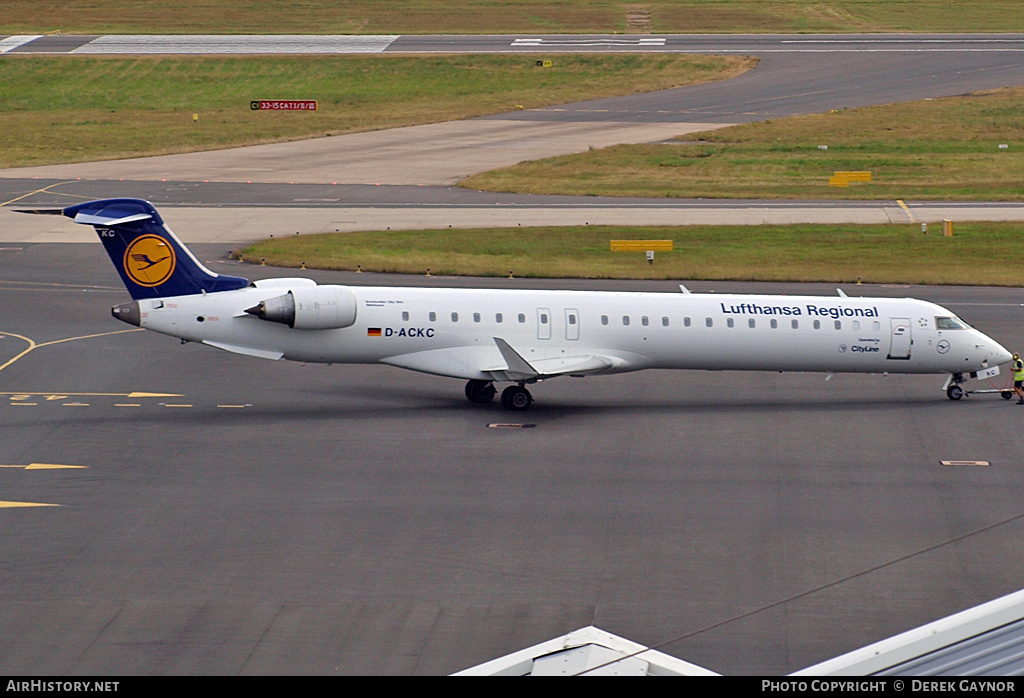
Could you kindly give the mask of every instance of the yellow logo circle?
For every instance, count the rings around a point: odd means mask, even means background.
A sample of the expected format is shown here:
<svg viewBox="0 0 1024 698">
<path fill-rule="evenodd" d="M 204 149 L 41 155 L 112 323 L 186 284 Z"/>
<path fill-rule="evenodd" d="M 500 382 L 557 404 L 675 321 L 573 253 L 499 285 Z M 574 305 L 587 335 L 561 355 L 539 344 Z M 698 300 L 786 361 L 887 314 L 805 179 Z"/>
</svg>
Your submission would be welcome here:
<svg viewBox="0 0 1024 698">
<path fill-rule="evenodd" d="M 152 234 L 147 234 L 136 239 L 127 248 L 124 257 L 124 267 L 129 277 L 140 286 L 153 287 L 161 285 L 173 274 L 176 264 L 176 259 L 174 250 L 167 240 L 160 236 Z"/>
</svg>

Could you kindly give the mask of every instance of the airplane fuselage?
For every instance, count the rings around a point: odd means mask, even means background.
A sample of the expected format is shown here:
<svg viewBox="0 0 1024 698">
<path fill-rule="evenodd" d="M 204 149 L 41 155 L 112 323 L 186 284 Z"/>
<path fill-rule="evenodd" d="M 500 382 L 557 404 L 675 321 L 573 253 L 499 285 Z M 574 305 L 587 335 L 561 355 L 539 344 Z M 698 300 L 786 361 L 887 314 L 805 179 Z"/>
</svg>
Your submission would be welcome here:
<svg viewBox="0 0 1024 698">
<path fill-rule="evenodd" d="M 527 410 L 533 400 L 525 385 L 555 377 L 622 373 L 650 368 L 685 369 L 948 374 L 945 390 L 952 400 L 963 396 L 960 380 L 1012 360 L 1010 352 L 939 305 L 914 299 L 813 296 L 730 295 L 678 293 L 656 293 L 385 287 L 321 285 L 304 278 L 250 280 L 209 271 L 175 236 L 149 201 L 120 197 L 81 203 L 58 210 L 27 212 L 60 214 L 94 227 L 133 301 L 113 307 L 114 316 L 130 324 L 236 353 L 264 358 L 326 363 L 379 363 L 466 380 L 466 398 L 481 405 L 496 397 L 495 383 L 512 382 L 501 394 L 502 405 L 511 410 Z"/>
<path fill-rule="evenodd" d="M 207 294 L 139 301 L 139 324 L 146 329 L 251 355 L 322 363 L 385 363 L 430 373 L 467 379 L 492 380 L 507 363 L 494 340 L 500 337 L 533 366 L 549 372 L 614 373 L 650 368 L 845 372 L 970 373 L 1008 361 L 1006 350 L 940 306 L 922 300 L 833 296 L 793 296 L 376 287 L 338 286 L 353 297 L 354 323 L 332 329 L 298 329 L 247 314 L 246 309 L 290 289 L 289 285 L 274 285 Z"/>
</svg>

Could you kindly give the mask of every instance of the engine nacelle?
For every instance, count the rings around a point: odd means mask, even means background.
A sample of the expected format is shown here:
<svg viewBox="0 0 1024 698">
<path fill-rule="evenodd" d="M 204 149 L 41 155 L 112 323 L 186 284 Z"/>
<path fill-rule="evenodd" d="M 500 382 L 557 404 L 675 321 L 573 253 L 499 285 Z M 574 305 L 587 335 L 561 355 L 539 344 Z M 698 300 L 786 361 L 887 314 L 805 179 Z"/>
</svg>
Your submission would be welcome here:
<svg viewBox="0 0 1024 698">
<path fill-rule="evenodd" d="M 264 320 L 285 324 L 294 329 L 312 329 L 317 330 L 346 328 L 354 324 L 356 319 L 357 303 L 355 294 L 347 287 L 331 285 L 291 288 L 286 294 L 263 301 L 245 312 Z"/>
</svg>

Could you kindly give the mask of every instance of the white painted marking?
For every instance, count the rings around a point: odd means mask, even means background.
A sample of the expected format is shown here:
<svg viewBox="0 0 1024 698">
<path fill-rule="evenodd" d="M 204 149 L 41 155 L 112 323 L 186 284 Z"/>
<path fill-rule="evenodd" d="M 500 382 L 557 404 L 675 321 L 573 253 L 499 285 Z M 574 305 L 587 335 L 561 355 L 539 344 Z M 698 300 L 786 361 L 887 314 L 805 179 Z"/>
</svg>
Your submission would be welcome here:
<svg viewBox="0 0 1024 698">
<path fill-rule="evenodd" d="M 71 52 L 85 54 L 343 54 L 380 53 L 400 37 L 396 35 L 345 36 L 340 35 L 114 35 L 108 35 L 99 37 Z"/>
<path fill-rule="evenodd" d="M 616 46 L 665 46 L 666 38 L 613 38 L 591 39 L 564 39 L 560 40 L 539 38 L 517 38 L 510 45 L 514 47 L 529 46 L 558 47 Z"/>
<path fill-rule="evenodd" d="M 10 36 L 0 41 L 0 54 L 8 52 L 42 37 L 42 35 L 13 35 L 15 36 Z"/>
</svg>

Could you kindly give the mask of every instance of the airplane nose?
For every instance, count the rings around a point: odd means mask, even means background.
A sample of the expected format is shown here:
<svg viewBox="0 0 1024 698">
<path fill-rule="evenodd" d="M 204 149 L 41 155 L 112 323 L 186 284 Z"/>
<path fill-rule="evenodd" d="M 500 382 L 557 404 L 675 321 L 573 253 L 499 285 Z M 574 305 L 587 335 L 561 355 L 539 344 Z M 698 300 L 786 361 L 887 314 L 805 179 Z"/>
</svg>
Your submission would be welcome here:
<svg viewBox="0 0 1024 698">
<path fill-rule="evenodd" d="M 1012 360 L 1012 353 L 1005 348 L 1000 344 L 990 338 L 986 337 L 987 341 L 987 352 L 990 358 L 989 361 L 990 365 L 996 366 L 1008 363 Z"/>
<path fill-rule="evenodd" d="M 1000 365 L 1008 363 L 1012 360 L 1012 353 L 997 343 L 993 342 L 994 346 L 993 354 L 995 358 L 993 360 L 994 365 Z"/>
</svg>

